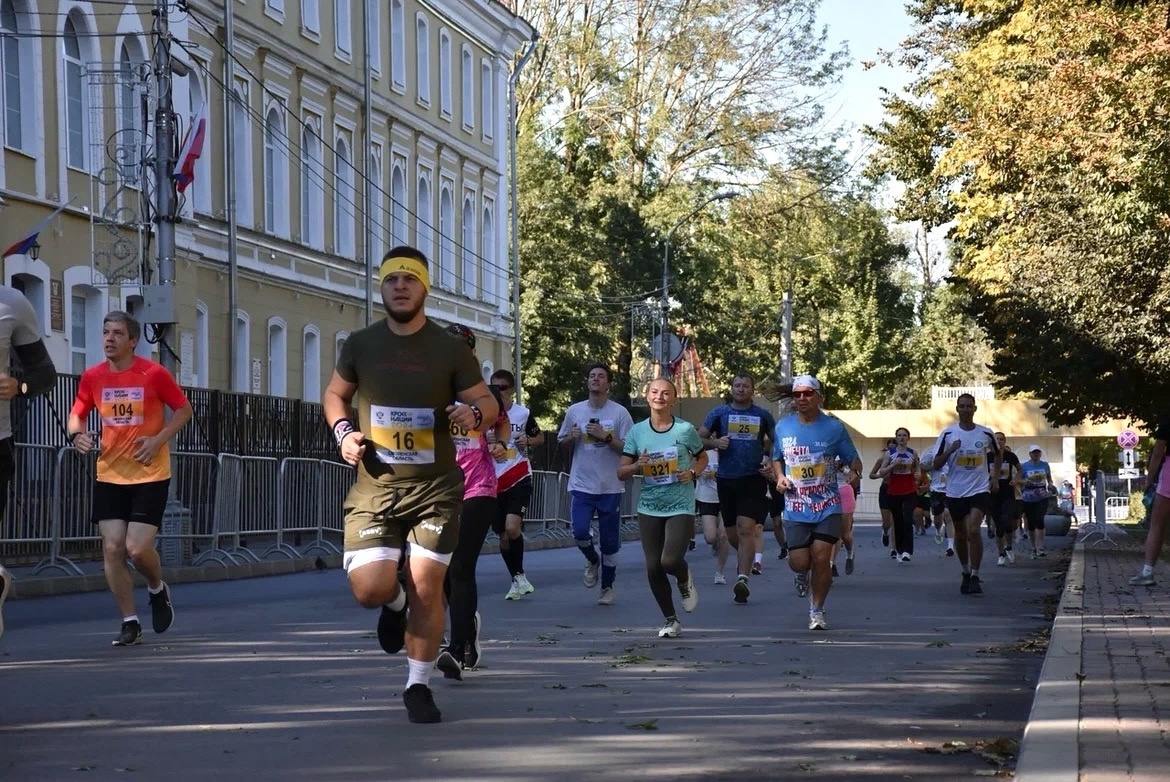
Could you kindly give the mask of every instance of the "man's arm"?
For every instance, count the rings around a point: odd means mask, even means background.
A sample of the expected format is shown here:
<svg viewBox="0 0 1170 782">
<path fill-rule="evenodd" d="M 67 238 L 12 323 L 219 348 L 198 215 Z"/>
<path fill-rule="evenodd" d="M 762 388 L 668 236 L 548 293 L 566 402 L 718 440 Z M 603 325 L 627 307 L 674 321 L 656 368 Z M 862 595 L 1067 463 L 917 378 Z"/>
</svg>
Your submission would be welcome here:
<svg viewBox="0 0 1170 782">
<path fill-rule="evenodd" d="M 22 296 L 18 296 L 12 305 L 15 318 L 12 340 L 13 351 L 20 365 L 21 371 L 20 381 L 25 385 L 17 390 L 24 396 L 34 396 L 43 394 L 52 388 L 56 380 L 56 369 L 43 341 L 40 325 L 30 302 Z"/>
<path fill-rule="evenodd" d="M 339 421 L 349 419 L 352 400 L 357 390 L 357 384 L 346 380 L 335 370 L 322 397 L 323 411 L 327 424 L 334 429 Z"/>
<path fill-rule="evenodd" d="M 472 426 L 464 426 L 469 429 L 477 429 L 485 422 L 493 422 L 499 417 L 500 407 L 485 382 L 481 380 L 470 388 L 457 392 L 456 398 L 469 409 L 467 414 L 474 416 L 473 408 L 479 411 L 479 422 L 471 421 Z M 457 408 L 451 415 L 461 415 Z M 468 422 L 460 421 L 461 425 Z"/>
</svg>

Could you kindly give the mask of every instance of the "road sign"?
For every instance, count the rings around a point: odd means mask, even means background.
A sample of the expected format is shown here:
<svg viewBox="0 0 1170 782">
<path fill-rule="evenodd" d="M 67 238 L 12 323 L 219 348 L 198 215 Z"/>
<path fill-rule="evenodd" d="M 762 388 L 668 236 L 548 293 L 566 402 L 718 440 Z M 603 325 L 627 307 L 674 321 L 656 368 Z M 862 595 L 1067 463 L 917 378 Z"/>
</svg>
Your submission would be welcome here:
<svg viewBox="0 0 1170 782">
<path fill-rule="evenodd" d="M 1118 473 L 1119 479 L 1136 479 L 1140 477 L 1138 468 L 1121 468 Z"/>
<path fill-rule="evenodd" d="M 1131 429 L 1126 428 L 1117 437 L 1117 441 L 1120 447 L 1124 449 L 1132 449 L 1138 446 L 1140 439 L 1139 435 Z"/>
</svg>

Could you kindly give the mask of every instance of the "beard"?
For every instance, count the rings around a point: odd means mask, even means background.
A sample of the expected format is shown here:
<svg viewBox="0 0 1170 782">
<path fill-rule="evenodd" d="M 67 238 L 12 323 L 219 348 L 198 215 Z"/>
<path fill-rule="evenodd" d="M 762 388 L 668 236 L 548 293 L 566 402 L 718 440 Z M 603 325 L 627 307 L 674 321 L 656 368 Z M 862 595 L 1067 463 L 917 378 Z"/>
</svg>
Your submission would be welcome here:
<svg viewBox="0 0 1170 782">
<path fill-rule="evenodd" d="M 389 303 L 383 302 L 388 316 L 397 323 L 403 324 L 408 323 L 414 319 L 424 308 L 425 300 L 418 302 L 418 305 L 405 310 L 395 310 Z"/>
</svg>

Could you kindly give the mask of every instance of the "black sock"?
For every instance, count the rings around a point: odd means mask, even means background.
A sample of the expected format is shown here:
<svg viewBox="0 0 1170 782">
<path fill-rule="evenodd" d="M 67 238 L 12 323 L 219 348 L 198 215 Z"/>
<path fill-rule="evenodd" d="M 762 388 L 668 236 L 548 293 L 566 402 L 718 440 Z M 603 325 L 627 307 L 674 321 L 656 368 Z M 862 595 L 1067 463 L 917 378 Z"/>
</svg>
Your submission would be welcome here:
<svg viewBox="0 0 1170 782">
<path fill-rule="evenodd" d="M 522 534 L 518 537 L 510 541 L 510 548 L 512 560 L 508 566 L 510 571 L 513 576 L 524 573 L 524 552 L 525 542 Z"/>
</svg>

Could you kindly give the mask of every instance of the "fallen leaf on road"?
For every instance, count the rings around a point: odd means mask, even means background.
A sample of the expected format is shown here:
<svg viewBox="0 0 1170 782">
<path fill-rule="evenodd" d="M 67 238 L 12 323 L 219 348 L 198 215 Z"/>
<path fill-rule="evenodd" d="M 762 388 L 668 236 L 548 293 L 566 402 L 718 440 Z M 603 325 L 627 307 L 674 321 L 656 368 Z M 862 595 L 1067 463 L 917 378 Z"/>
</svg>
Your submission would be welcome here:
<svg viewBox="0 0 1170 782">
<path fill-rule="evenodd" d="M 631 730 L 638 729 L 649 731 L 654 731 L 658 730 L 658 719 L 650 719 L 642 722 L 627 724 L 626 727 Z"/>
<path fill-rule="evenodd" d="M 859 759 L 859 756 L 855 754 L 847 754 L 841 756 L 841 759 L 851 761 L 855 761 Z"/>
<path fill-rule="evenodd" d="M 73 767 L 73 771 L 89 771 L 96 770 L 95 766 L 82 765 L 82 766 Z"/>
<path fill-rule="evenodd" d="M 1087 678 L 1085 673 L 1080 672 L 1075 672 L 1075 676 L 1078 681 L 1083 681 Z"/>
<path fill-rule="evenodd" d="M 558 689 L 562 690 L 567 689 L 565 685 L 559 683 L 555 683 L 550 685 L 545 685 L 545 689 Z"/>
<path fill-rule="evenodd" d="M 798 770 L 806 772 L 812 772 L 817 770 L 816 765 L 811 763 L 798 763 L 795 768 Z"/>
<path fill-rule="evenodd" d="M 928 643 L 926 646 L 928 648 L 939 648 L 948 647 L 952 644 L 944 640 L 939 640 Z"/>
</svg>

